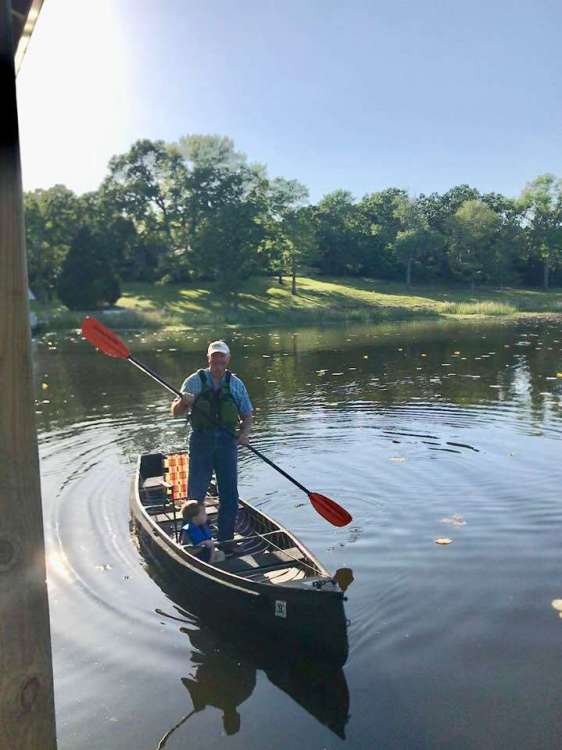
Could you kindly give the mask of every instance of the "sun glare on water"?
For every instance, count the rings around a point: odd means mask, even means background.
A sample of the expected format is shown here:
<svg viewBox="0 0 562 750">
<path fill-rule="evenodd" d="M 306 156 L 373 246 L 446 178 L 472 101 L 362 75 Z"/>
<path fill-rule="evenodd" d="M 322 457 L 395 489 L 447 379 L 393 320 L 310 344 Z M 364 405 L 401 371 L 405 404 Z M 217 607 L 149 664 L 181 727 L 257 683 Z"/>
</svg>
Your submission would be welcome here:
<svg viewBox="0 0 562 750">
<path fill-rule="evenodd" d="M 64 555 L 53 552 L 49 552 L 46 557 L 47 574 L 50 587 L 52 588 L 56 580 L 62 580 L 67 583 L 72 583 L 75 579 L 71 568 Z"/>
</svg>

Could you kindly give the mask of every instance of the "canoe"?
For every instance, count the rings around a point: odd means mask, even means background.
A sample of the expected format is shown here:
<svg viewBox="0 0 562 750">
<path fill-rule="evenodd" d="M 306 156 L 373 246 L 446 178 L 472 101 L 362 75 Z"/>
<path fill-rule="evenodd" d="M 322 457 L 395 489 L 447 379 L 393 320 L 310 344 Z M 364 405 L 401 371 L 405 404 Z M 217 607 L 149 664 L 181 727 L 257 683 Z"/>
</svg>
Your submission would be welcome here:
<svg viewBox="0 0 562 750">
<path fill-rule="evenodd" d="M 177 507 L 186 490 L 189 461 L 187 453 L 167 454 L 159 453 L 144 454 L 139 457 L 130 500 L 133 529 L 142 553 L 174 579 L 175 586 L 204 619 L 268 638 L 293 644 L 315 656 L 329 659 L 334 664 L 344 664 L 348 652 L 347 623 L 344 608 L 344 594 L 335 579 L 313 554 L 286 528 L 259 509 L 241 500 L 237 516 L 235 535 L 238 551 L 236 555 L 212 564 L 198 558 L 196 548 L 179 543 L 180 516 Z M 215 537 L 218 511 L 218 499 L 211 485 L 205 501 L 210 527 Z"/>
</svg>

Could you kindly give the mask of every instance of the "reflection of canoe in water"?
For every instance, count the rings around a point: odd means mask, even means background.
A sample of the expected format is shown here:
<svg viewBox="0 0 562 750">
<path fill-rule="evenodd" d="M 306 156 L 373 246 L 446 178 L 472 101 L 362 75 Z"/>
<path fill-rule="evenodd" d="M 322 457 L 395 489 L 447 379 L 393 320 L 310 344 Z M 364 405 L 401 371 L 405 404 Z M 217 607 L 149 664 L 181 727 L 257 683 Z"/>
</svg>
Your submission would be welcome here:
<svg viewBox="0 0 562 750">
<path fill-rule="evenodd" d="M 220 639 L 210 630 L 204 627 L 200 629 L 181 628 L 188 635 L 193 649 L 192 660 L 195 666 L 194 673 L 181 681 L 189 692 L 194 711 L 202 711 L 209 705 L 222 711 L 223 724 L 226 734 L 237 733 L 244 716 L 237 710 L 250 696 L 255 688 L 257 670 L 263 670 L 272 684 L 289 696 L 313 717 L 340 737 L 345 739 L 345 729 L 349 713 L 349 693 L 342 667 L 335 668 L 331 665 L 313 660 L 293 651 L 289 660 L 271 644 L 257 644 L 247 639 Z"/>
<path fill-rule="evenodd" d="M 174 517 L 174 505 L 166 497 L 166 481 L 174 478 L 166 473 L 167 457 L 161 453 L 141 455 L 131 496 L 132 518 L 142 549 L 169 572 L 179 585 L 182 593 L 189 596 L 190 608 L 197 607 L 207 620 L 224 621 L 243 627 L 244 632 L 266 634 L 269 638 L 289 640 L 299 644 L 299 648 L 331 659 L 333 664 L 343 664 L 347 656 L 348 645 L 343 592 L 327 570 L 295 536 L 257 508 L 241 501 L 237 519 L 235 538 L 239 548 L 238 554 L 223 561 L 210 564 L 198 558 L 193 547 L 180 545 L 175 538 L 181 520 Z M 211 529 L 216 528 L 218 506 L 216 497 L 208 496 L 205 501 Z M 186 465 L 186 454 L 174 454 L 174 461 L 180 456 Z"/>
</svg>

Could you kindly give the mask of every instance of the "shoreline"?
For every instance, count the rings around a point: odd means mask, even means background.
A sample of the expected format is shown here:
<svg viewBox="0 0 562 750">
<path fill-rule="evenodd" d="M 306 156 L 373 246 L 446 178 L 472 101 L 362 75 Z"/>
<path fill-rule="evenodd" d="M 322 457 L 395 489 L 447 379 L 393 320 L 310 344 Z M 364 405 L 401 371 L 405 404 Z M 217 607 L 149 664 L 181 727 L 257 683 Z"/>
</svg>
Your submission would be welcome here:
<svg viewBox="0 0 562 750">
<path fill-rule="evenodd" d="M 44 304 L 37 302 L 31 303 L 31 310 L 38 318 L 38 333 L 48 330 L 66 330 L 79 328 L 83 317 L 88 314 L 98 317 L 116 329 L 136 329 L 167 330 L 212 327 L 236 328 L 242 326 L 300 326 L 326 324 L 377 323 L 412 321 L 511 319 L 562 314 L 562 290 L 541 291 L 530 289 L 478 289 L 474 291 L 456 288 L 433 286 L 406 287 L 400 284 L 367 279 L 298 277 L 297 297 L 291 296 L 289 284 L 280 287 L 274 278 L 249 279 L 240 290 L 235 303 L 228 303 L 210 284 L 193 286 L 180 285 L 158 286 L 146 284 L 129 284 L 123 288 L 123 294 L 115 307 L 96 311 L 70 311 L 58 303 Z"/>
</svg>

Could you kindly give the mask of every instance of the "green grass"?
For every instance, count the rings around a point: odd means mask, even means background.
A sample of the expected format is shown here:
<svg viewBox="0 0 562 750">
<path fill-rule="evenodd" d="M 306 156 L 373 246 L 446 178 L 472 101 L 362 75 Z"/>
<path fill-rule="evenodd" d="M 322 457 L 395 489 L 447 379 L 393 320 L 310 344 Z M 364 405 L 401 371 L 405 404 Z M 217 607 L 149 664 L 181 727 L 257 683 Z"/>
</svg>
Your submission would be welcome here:
<svg viewBox="0 0 562 750">
<path fill-rule="evenodd" d="M 529 313 L 562 312 L 562 290 L 543 291 L 515 289 L 481 289 L 474 291 L 436 286 L 412 287 L 408 290 L 404 284 L 357 278 L 323 278 L 300 277 L 297 282 L 298 295 L 291 295 L 289 279 L 282 287 L 274 278 L 256 277 L 244 283 L 235 302 L 225 300 L 212 284 L 198 285 L 158 285 L 135 283 L 127 284 L 116 308 L 103 314 L 103 318 L 114 327 L 141 327 L 148 328 L 197 326 L 218 324 L 300 324 L 337 321 L 385 321 L 429 318 L 512 316 Z M 84 312 L 69 312 L 61 305 L 31 304 L 45 327 L 55 328 L 79 327 Z"/>
<path fill-rule="evenodd" d="M 103 311 L 95 310 L 71 311 L 58 302 L 48 303 L 32 302 L 29 307 L 38 317 L 38 327 L 39 331 L 76 329 L 80 328 L 85 315 L 91 315 L 103 318 L 107 324 L 117 328 L 150 328 L 157 329 L 169 325 L 164 316 L 157 313 L 140 313 L 130 309 L 120 309 L 119 307 Z"/>
<path fill-rule="evenodd" d="M 442 314 L 457 316 L 465 316 L 469 315 L 486 316 L 517 315 L 518 309 L 512 304 L 486 300 L 488 301 L 470 302 L 448 302 L 442 303 Z"/>
</svg>

